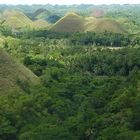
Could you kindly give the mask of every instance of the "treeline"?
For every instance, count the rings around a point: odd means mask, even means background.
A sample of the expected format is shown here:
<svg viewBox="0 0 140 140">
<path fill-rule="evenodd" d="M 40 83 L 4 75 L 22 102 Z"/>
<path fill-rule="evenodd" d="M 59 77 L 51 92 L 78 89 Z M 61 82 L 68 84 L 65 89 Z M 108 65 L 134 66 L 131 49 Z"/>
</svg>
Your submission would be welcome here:
<svg viewBox="0 0 140 140">
<path fill-rule="evenodd" d="M 70 33 L 63 33 L 57 32 L 46 30 L 27 30 L 29 31 L 22 32 L 19 36 L 19 37 L 26 38 L 33 38 L 38 37 L 42 38 L 57 39 L 66 38 L 70 37 Z"/>
<path fill-rule="evenodd" d="M 95 44 L 97 46 L 107 46 L 118 47 L 127 46 L 131 44 L 131 40 L 129 36 L 124 34 L 112 33 L 107 32 L 101 33 L 87 32 L 85 33 L 77 33 L 72 36 L 70 40 L 70 43 L 76 45 L 93 45 Z"/>
<path fill-rule="evenodd" d="M 74 34 L 63 32 L 64 33 L 58 32 L 57 32 L 46 30 L 31 30 L 24 32 L 19 35 L 18 33 L 18 37 L 29 38 L 39 38 L 37 37 L 43 38 L 56 39 L 60 39 L 67 38 L 69 41 L 70 45 L 91 45 L 95 44 L 97 46 L 109 46 L 116 47 L 127 46 L 131 44 L 130 37 L 128 35 L 113 33 L 108 32 L 100 33 L 91 32 L 81 33 L 72 33 Z"/>
<path fill-rule="evenodd" d="M 100 76 L 127 76 L 131 73 L 136 72 L 140 69 L 140 59 L 139 55 L 140 53 L 140 49 L 125 49 L 113 51 L 108 49 L 108 50 L 95 50 L 91 48 L 89 48 L 84 52 L 86 53 L 82 52 L 81 55 L 79 51 L 79 55 L 74 58 L 70 64 L 70 69 L 76 71 L 86 71 L 94 74 Z"/>
<path fill-rule="evenodd" d="M 140 45 L 140 39 L 139 35 L 123 34 L 107 32 L 99 33 L 92 32 L 78 33 L 55 32 L 50 30 L 24 30 L 17 32 L 13 32 L 12 30 L 5 26 L 0 26 L 0 33 L 5 36 L 10 36 L 21 39 L 29 39 L 38 38 L 47 39 L 45 38 L 52 39 L 67 39 L 69 43 L 69 45 L 75 45 L 73 46 L 80 45 L 84 46 L 89 45 L 102 46 L 119 47 L 131 46 Z"/>
</svg>

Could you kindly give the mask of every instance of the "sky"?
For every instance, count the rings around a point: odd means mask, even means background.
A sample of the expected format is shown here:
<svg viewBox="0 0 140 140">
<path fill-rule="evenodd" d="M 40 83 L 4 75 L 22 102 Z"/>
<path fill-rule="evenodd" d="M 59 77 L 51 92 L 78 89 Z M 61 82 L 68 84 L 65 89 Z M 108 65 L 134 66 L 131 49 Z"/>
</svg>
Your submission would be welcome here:
<svg viewBox="0 0 140 140">
<path fill-rule="evenodd" d="M 140 4 L 140 0 L 0 0 L 0 4 L 14 4 L 12 5 L 21 4 L 30 4 L 28 5 L 35 4 L 54 4 L 52 5 L 56 4 L 60 4 L 60 5 L 64 4 L 68 5 L 73 4 L 93 4 L 97 5 L 102 4 Z"/>
</svg>

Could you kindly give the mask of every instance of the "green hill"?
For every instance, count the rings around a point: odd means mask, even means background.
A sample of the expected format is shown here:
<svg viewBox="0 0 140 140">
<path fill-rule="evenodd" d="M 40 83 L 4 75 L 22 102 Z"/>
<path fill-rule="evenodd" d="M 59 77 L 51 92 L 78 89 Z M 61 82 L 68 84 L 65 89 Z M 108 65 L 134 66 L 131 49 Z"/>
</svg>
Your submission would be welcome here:
<svg viewBox="0 0 140 140">
<path fill-rule="evenodd" d="M 49 27 L 49 23 L 46 21 L 42 19 L 38 19 L 40 20 L 37 20 L 33 22 L 33 28 L 38 29 L 44 29 Z"/>
<path fill-rule="evenodd" d="M 21 12 L 20 11 L 12 10 L 7 10 L 5 11 L 4 11 L 2 16 L 4 20 L 4 23 L 3 24 L 15 29 L 28 28 L 30 28 L 32 25 L 32 21 L 25 15 Z"/>
<path fill-rule="evenodd" d="M 35 12 L 27 13 L 25 12 L 28 17 L 33 20 L 42 19 L 44 19 L 49 18 L 47 17 L 51 15 L 50 11 L 47 10 L 43 8 L 41 8 L 37 9 Z"/>
<path fill-rule="evenodd" d="M 24 66 L 18 63 L 12 59 L 12 57 L 7 54 L 4 50 L 0 49 L 0 94 L 10 93 L 19 91 L 19 92 L 24 90 L 24 86 L 27 85 L 25 86 L 29 85 L 29 86 L 38 84 L 39 82 L 39 78 L 36 76 L 28 69 Z"/>
<path fill-rule="evenodd" d="M 85 19 L 78 15 L 74 13 L 69 13 L 66 15 L 57 22 L 52 26 L 51 30 L 58 32 L 75 32 L 84 31 L 84 29 Z"/>
<path fill-rule="evenodd" d="M 51 13 L 47 10 L 45 9 L 38 9 L 34 14 L 36 19 L 45 19 L 49 16 L 50 16 Z"/>
<path fill-rule="evenodd" d="M 93 19 L 89 21 L 88 22 L 88 23 L 85 28 L 86 28 L 86 31 L 91 31 L 100 32 L 109 31 L 107 32 L 122 33 L 127 33 L 127 32 L 120 23 L 114 20 L 110 19 Z"/>
<path fill-rule="evenodd" d="M 58 32 L 82 32 L 86 31 L 101 32 L 105 32 L 105 31 L 117 33 L 127 33 L 127 32 L 120 23 L 112 19 L 102 18 L 98 19 L 94 17 L 90 17 L 86 18 L 85 19 L 78 15 L 74 13 L 70 13 L 66 15 L 57 22 L 52 26 L 51 30 Z"/>
<path fill-rule="evenodd" d="M 85 31 L 91 31 L 91 30 L 95 29 L 98 19 L 94 17 L 88 17 L 87 19 L 86 17 L 85 27 Z"/>
</svg>

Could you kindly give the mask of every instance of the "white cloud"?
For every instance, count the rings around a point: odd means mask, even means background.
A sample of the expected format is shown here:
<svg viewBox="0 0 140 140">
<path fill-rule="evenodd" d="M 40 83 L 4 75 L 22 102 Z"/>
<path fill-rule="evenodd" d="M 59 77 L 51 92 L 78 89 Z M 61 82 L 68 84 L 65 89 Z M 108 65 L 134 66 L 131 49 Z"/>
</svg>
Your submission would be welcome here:
<svg viewBox="0 0 140 140">
<path fill-rule="evenodd" d="M 79 4 L 83 3 L 86 4 L 128 4 L 126 3 L 133 4 L 140 4 L 140 0 L 0 0 L 0 3 L 3 4 L 45 4 L 49 3 L 52 4 Z"/>
</svg>

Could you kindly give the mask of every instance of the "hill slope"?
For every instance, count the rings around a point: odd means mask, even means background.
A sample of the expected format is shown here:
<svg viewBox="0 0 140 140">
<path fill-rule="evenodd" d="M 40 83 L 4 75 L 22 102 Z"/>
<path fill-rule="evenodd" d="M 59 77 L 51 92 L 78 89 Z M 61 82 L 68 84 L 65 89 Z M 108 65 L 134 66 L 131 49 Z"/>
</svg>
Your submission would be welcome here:
<svg viewBox="0 0 140 140">
<path fill-rule="evenodd" d="M 91 17 L 85 18 L 85 19 L 74 13 L 70 13 L 66 15 L 57 22 L 52 26 L 51 30 L 58 32 L 82 32 L 86 31 L 101 32 L 105 32 L 105 31 L 117 33 L 127 33 L 127 32 L 120 23 L 112 19 L 103 18 L 99 19 L 95 18 L 96 17 Z"/>
<path fill-rule="evenodd" d="M 0 94 L 5 93 L 11 93 L 15 91 L 22 91 L 24 87 L 24 84 L 29 85 L 35 85 L 39 83 L 39 78 L 36 76 L 28 69 L 24 66 L 20 64 L 19 64 L 12 59 L 4 50 L 0 49 Z"/>
<path fill-rule="evenodd" d="M 12 28 L 17 29 L 26 28 L 30 28 L 32 24 L 32 21 L 25 15 L 21 12 L 20 11 L 12 10 L 7 10 L 5 11 L 4 11 L 2 16 L 5 22 L 4 21 L 4 25 L 6 25 Z"/>
<path fill-rule="evenodd" d="M 93 20 L 89 21 L 86 27 L 86 31 L 90 31 L 101 32 L 105 32 L 105 31 L 117 33 L 127 33 L 127 32 L 122 26 L 120 23 L 114 20 L 110 19 L 95 19 L 97 20 Z"/>
<path fill-rule="evenodd" d="M 91 31 L 95 29 L 97 24 L 98 19 L 94 17 L 88 17 L 87 19 L 86 17 L 85 27 L 85 31 Z"/>
<path fill-rule="evenodd" d="M 43 11 L 37 15 L 36 14 L 36 19 L 46 19 L 50 14 L 50 12 L 46 10 L 44 11 Z"/>
<path fill-rule="evenodd" d="M 73 32 L 84 31 L 84 26 L 85 22 L 84 18 L 83 18 L 78 15 L 74 13 L 70 13 L 66 15 L 57 22 L 56 22 L 52 28 L 50 29 L 57 32 Z"/>
<path fill-rule="evenodd" d="M 37 29 L 41 29 L 46 28 L 49 26 L 49 23 L 46 21 L 42 19 L 40 19 L 33 22 L 33 28 Z"/>
</svg>

